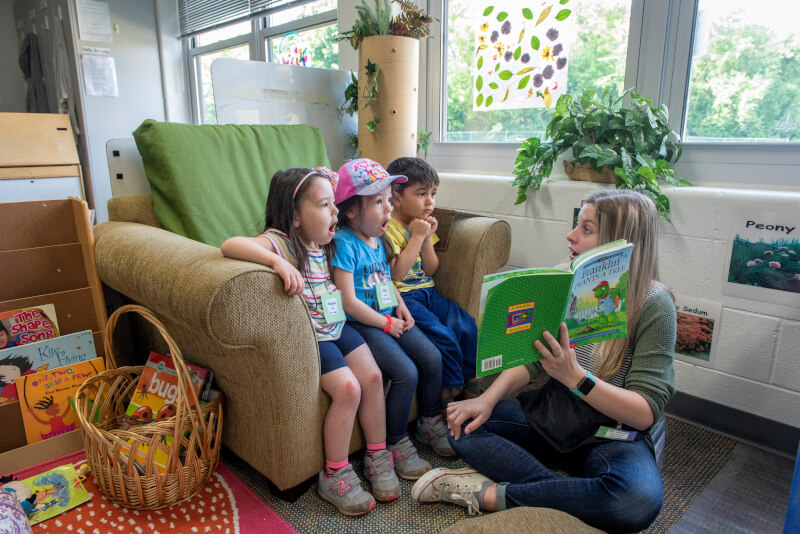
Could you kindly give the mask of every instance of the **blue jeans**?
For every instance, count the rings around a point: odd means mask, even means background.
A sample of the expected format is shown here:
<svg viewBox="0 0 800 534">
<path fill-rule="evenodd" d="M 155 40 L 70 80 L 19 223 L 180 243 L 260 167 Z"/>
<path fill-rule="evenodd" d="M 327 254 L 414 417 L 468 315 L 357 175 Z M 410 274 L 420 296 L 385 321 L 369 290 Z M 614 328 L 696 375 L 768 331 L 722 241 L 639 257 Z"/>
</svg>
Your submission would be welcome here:
<svg viewBox="0 0 800 534">
<path fill-rule="evenodd" d="M 403 299 L 415 320 L 416 324 L 442 353 L 443 388 L 461 389 L 466 381 L 476 376 L 477 327 L 475 320 L 462 308 L 439 293 L 434 286 L 429 288 L 417 289 L 402 293 Z"/>
<path fill-rule="evenodd" d="M 639 531 L 648 527 L 659 513 L 663 502 L 663 491 L 661 477 L 651 450 L 644 440 L 630 442 L 610 441 L 594 445 L 568 458 L 569 467 L 581 470 L 583 477 L 564 477 L 544 465 L 537 457 L 553 457 L 557 454 L 527 422 L 518 399 L 506 399 L 499 402 L 488 420 L 477 430 L 456 440 L 449 435 L 450 443 L 459 456 L 471 466 L 498 483 L 498 510 L 519 506 L 534 506 L 558 509 L 576 517 L 593 526 L 608 531 Z"/>
<path fill-rule="evenodd" d="M 396 339 L 379 329 L 354 322 L 347 322 L 362 335 L 385 379 L 392 380 L 386 400 L 387 444 L 392 445 L 398 442 L 406 435 L 411 404 L 419 379 L 420 385 L 419 407 L 421 415 L 428 417 L 437 416 L 440 411 L 440 394 L 442 379 L 441 355 L 439 351 L 416 325 Z"/>
</svg>

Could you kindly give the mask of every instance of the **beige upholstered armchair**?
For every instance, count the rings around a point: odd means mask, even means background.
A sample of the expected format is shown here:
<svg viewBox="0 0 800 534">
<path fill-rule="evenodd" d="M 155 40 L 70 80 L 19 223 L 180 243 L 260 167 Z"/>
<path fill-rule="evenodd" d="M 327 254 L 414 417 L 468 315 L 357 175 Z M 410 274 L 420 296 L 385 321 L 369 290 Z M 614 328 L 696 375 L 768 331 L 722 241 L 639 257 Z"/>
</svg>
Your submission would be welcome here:
<svg viewBox="0 0 800 534">
<path fill-rule="evenodd" d="M 316 342 L 310 319 L 301 297 L 288 297 L 276 272 L 260 265 L 224 258 L 218 249 L 161 229 L 150 195 L 113 199 L 108 204 L 110 222 L 95 226 L 97 267 L 101 281 L 126 297 L 155 311 L 181 348 L 186 359 L 214 370 L 216 387 L 225 394 L 223 441 L 224 445 L 270 479 L 279 490 L 291 489 L 315 475 L 324 466 L 322 424 L 330 400 L 320 387 L 320 368 Z M 510 247 L 510 227 L 505 221 L 483 217 L 468 217 L 440 212 L 441 230 L 447 232 L 446 249 L 439 252 L 441 263 L 434 279 L 440 291 L 476 316 L 479 306 L 480 288 L 484 275 L 495 272 L 507 263 Z M 351 441 L 351 452 L 363 447 L 362 435 L 357 428 Z M 160 345 L 155 339 L 150 342 L 156 350 Z"/>
</svg>

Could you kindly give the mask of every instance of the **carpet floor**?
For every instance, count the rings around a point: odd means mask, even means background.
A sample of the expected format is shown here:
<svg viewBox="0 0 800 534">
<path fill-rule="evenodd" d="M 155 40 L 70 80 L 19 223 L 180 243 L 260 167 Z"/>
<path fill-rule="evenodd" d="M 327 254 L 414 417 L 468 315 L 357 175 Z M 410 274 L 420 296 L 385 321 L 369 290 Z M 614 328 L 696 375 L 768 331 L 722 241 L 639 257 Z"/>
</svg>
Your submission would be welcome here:
<svg viewBox="0 0 800 534">
<path fill-rule="evenodd" d="M 232 471 L 274 510 L 300 533 L 323 533 L 328 532 L 367 533 L 390 532 L 397 534 L 437 533 L 446 527 L 469 516 L 464 508 L 448 504 L 419 505 L 410 499 L 412 482 L 401 480 L 403 493 L 401 498 L 391 503 L 379 504 L 373 511 L 363 517 L 351 518 L 343 516 L 331 505 L 321 500 L 316 494 L 316 481 L 295 503 L 288 503 L 277 498 L 270 492 L 266 478 L 228 451 L 224 451 L 223 458 Z M 678 521 L 694 500 L 727 462 L 736 444 L 734 440 L 688 423 L 667 417 L 667 443 L 663 473 L 665 501 L 661 512 L 646 533 L 659 534 L 668 532 Z M 426 447 L 419 447 L 420 455 L 435 467 L 466 467 L 465 463 L 458 459 L 447 459 L 436 456 Z M 360 474 L 363 467 L 363 453 L 356 453 L 350 457 L 355 469 Z"/>
</svg>

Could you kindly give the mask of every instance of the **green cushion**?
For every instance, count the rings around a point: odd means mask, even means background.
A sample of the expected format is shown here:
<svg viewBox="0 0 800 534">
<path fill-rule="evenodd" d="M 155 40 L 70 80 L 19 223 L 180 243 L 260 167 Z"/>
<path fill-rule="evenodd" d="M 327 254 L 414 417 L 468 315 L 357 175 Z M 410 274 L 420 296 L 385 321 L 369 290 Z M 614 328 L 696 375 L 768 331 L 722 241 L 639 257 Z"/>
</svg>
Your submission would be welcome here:
<svg viewBox="0 0 800 534">
<path fill-rule="evenodd" d="M 155 212 L 164 228 L 174 233 L 217 247 L 226 239 L 235 235 L 255 236 L 264 229 L 265 207 L 270 180 L 276 171 L 292 167 L 330 166 L 320 129 L 304 125 L 192 125 L 145 120 L 133 133 L 151 188 Z"/>
</svg>

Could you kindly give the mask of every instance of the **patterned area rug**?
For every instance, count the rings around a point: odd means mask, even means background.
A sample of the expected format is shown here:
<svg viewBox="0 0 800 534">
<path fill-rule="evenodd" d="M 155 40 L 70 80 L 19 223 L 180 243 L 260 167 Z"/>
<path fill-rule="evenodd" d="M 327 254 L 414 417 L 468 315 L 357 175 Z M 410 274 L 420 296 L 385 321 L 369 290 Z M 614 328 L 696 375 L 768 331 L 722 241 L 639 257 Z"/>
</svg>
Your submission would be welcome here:
<svg viewBox="0 0 800 534">
<path fill-rule="evenodd" d="M 108 500 L 101 494 L 90 475 L 84 482 L 86 488 L 92 496 L 91 500 L 73 509 L 34 526 L 34 534 L 73 532 L 79 534 L 119 534 L 123 533 L 172 534 L 204 533 L 253 534 L 267 532 L 279 534 L 291 534 L 296 532 L 266 504 L 249 490 L 225 465 L 220 464 L 204 489 L 192 499 L 169 508 L 150 511 L 143 511 L 128 509 Z M 24 479 L 60 465 L 83 463 L 85 457 L 82 450 L 50 462 L 14 473 L 15 479 Z"/>
<path fill-rule="evenodd" d="M 437 533 L 446 527 L 469 516 L 464 508 L 447 504 L 420 505 L 409 498 L 413 483 L 401 480 L 403 495 L 396 501 L 386 504 L 381 503 L 368 515 L 357 518 L 348 518 L 342 515 L 331 505 L 321 500 L 316 493 L 316 482 L 294 503 L 283 502 L 269 492 L 267 479 L 228 451 L 223 451 L 225 461 L 232 471 L 274 510 L 300 533 L 344 532 L 353 533 L 391 532 L 397 534 Z M 667 418 L 668 429 L 665 467 L 663 471 L 665 502 L 661 512 L 647 533 L 665 533 L 674 525 L 696 497 L 729 459 L 736 441 L 685 422 Z M 447 459 L 436 456 L 426 447 L 420 446 L 420 455 L 435 467 L 466 467 L 461 460 Z M 351 455 L 351 461 L 359 475 L 363 467 L 363 452 Z"/>
</svg>

